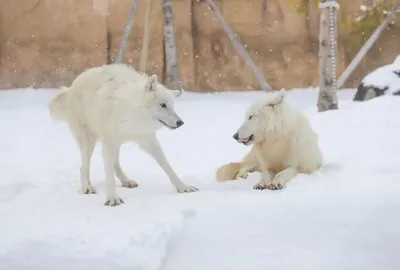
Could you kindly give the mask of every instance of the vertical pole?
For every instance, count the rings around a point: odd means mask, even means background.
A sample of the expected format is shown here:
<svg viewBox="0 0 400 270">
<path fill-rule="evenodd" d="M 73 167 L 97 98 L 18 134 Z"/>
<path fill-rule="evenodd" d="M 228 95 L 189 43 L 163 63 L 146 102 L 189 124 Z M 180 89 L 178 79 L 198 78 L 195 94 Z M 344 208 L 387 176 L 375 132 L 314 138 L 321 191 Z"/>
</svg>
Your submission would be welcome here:
<svg viewBox="0 0 400 270">
<path fill-rule="evenodd" d="M 319 6 L 321 10 L 320 14 L 319 59 L 319 77 L 320 81 L 319 86 L 320 87 L 317 107 L 319 112 L 322 112 L 328 110 L 338 109 L 338 103 L 336 90 L 336 66 L 337 44 L 337 9 L 339 8 L 339 4 L 334 0 L 321 0 Z"/>
</svg>

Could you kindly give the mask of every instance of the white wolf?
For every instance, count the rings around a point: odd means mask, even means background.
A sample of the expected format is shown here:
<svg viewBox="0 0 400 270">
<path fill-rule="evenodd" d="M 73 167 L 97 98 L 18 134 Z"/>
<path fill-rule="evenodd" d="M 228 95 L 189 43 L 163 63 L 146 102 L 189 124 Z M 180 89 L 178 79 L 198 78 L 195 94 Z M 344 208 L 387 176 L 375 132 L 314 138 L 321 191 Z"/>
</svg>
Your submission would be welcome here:
<svg viewBox="0 0 400 270">
<path fill-rule="evenodd" d="M 246 178 L 249 172 L 257 171 L 261 171 L 261 180 L 253 187 L 256 189 L 268 189 L 275 190 L 283 188 L 285 184 L 299 173 L 310 173 L 319 168 L 322 164 L 322 154 L 318 145 L 318 136 L 313 130 L 306 116 L 299 110 L 289 105 L 284 98 L 286 92 L 282 90 L 278 93 L 269 93 L 260 101 L 250 107 L 245 116 L 244 122 L 234 135 L 234 139 L 245 145 L 253 144 L 251 151 L 247 154 L 241 162 L 226 164 L 218 169 L 216 177 L 218 181 L 232 180 L 238 178 Z"/>
<path fill-rule="evenodd" d="M 95 145 L 99 139 L 102 143 L 102 153 L 104 164 L 106 187 L 106 205 L 114 206 L 125 202 L 116 194 L 115 175 L 119 178 L 123 187 L 133 188 L 139 185 L 133 180 L 129 180 L 121 168 L 119 160 L 120 145 L 126 141 L 136 141 L 143 150 L 153 157 L 168 176 L 171 182 L 180 193 L 197 191 L 197 188 L 183 183 L 172 168 L 164 154 L 156 135 L 156 131 L 164 126 L 173 129 L 180 128 L 184 123 L 174 110 L 174 96 L 179 96 L 180 90 L 170 90 L 158 83 L 156 75 L 149 76 L 139 73 L 129 66 L 122 64 L 113 64 L 92 68 L 84 71 L 75 79 L 70 87 L 63 87 L 49 103 L 49 111 L 54 120 L 67 122 L 70 130 L 75 138 L 80 150 L 81 158 L 81 187 L 83 194 L 97 193 L 90 180 L 90 161 Z"/>
</svg>

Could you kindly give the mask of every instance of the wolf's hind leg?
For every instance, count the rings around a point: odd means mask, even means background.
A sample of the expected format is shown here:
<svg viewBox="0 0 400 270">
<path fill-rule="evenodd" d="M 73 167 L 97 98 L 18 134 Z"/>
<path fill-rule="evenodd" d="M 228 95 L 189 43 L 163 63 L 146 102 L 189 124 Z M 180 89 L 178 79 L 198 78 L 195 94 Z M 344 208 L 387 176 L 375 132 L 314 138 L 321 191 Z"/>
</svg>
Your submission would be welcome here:
<svg viewBox="0 0 400 270">
<path fill-rule="evenodd" d="M 82 193 L 87 194 L 92 194 L 97 193 L 91 182 L 90 177 L 90 165 L 91 159 L 95 146 L 96 142 L 96 138 L 83 126 L 74 125 L 70 124 L 69 126 L 76 140 L 78 146 L 80 150 L 81 162 L 80 174 L 81 184 L 81 189 Z"/>
<path fill-rule="evenodd" d="M 124 202 L 117 194 L 116 190 L 115 179 L 115 166 L 117 159 L 117 155 L 119 146 L 111 143 L 103 142 L 102 149 L 102 153 L 104 165 L 106 193 L 106 200 L 105 205 L 112 206 L 123 204 Z"/>
</svg>

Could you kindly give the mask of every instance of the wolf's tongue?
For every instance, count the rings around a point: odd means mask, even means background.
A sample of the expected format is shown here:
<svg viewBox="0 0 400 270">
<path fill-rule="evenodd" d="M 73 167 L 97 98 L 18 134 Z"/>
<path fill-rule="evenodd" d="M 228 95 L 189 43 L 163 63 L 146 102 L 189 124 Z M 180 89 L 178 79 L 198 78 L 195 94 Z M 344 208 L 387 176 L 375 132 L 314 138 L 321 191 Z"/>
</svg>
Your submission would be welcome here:
<svg viewBox="0 0 400 270">
<path fill-rule="evenodd" d="M 242 138 L 237 141 L 240 143 L 247 142 L 248 140 L 248 138 Z"/>
</svg>

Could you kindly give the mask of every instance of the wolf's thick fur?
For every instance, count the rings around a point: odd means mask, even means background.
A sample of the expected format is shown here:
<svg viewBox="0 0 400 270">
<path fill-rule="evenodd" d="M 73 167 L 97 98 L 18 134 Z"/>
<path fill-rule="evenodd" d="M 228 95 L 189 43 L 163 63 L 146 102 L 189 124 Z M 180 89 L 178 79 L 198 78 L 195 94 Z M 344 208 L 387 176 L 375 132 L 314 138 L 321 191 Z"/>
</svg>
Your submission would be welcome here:
<svg viewBox="0 0 400 270">
<path fill-rule="evenodd" d="M 75 138 L 81 152 L 81 184 L 82 192 L 87 194 L 96 192 L 90 180 L 90 161 L 95 145 L 99 139 L 102 143 L 102 153 L 104 162 L 106 185 L 106 204 L 113 206 L 124 202 L 116 194 L 115 175 L 119 178 L 123 187 L 134 188 L 138 185 L 134 180 L 130 180 L 122 170 L 119 161 L 120 145 L 126 141 L 136 141 L 142 149 L 154 158 L 168 176 L 171 182 L 179 192 L 192 192 L 198 190 L 194 187 L 184 184 L 170 166 L 156 137 L 156 131 L 164 126 L 174 130 L 184 123 L 175 112 L 173 98 L 179 94 L 176 90 L 168 90 L 162 84 L 158 84 L 156 75 L 148 77 L 123 64 L 113 64 L 93 68 L 86 70 L 75 79 L 70 87 L 63 87 L 49 103 L 49 110 L 51 115 L 55 120 L 67 122 L 70 130 Z"/>
<path fill-rule="evenodd" d="M 263 100 L 252 105 L 247 112 L 243 124 L 238 130 L 234 137 L 238 142 L 247 145 L 253 144 L 251 151 L 247 154 L 241 162 L 225 164 L 217 170 L 216 177 L 218 181 L 222 181 L 233 180 L 239 178 L 246 178 L 249 172 L 257 171 L 261 172 L 261 180 L 253 187 L 256 189 L 270 189 L 274 190 L 283 188 L 285 184 L 299 173 L 311 173 L 317 169 L 322 165 L 322 154 L 318 145 L 318 136 L 313 130 L 306 116 L 299 110 L 289 105 L 285 100 L 285 90 L 275 93 L 270 93 L 265 96 Z"/>
</svg>

